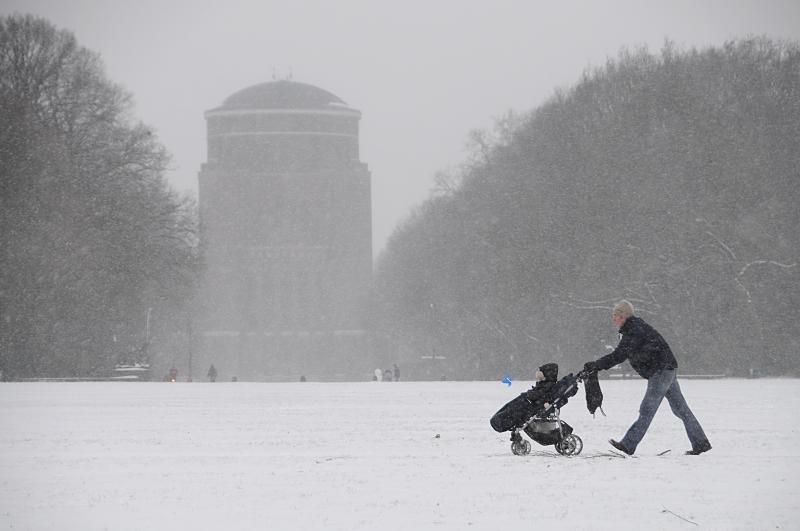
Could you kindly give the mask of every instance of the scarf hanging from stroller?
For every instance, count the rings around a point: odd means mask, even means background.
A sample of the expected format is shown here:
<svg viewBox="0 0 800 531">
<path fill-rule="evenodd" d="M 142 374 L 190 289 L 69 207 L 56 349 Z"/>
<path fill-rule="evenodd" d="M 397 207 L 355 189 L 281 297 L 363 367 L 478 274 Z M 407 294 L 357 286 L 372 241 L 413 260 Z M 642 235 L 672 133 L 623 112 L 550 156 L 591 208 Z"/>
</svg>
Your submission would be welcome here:
<svg viewBox="0 0 800 531">
<path fill-rule="evenodd" d="M 587 408 L 593 416 L 598 408 L 599 408 L 604 417 L 605 414 L 602 408 L 603 394 L 598 380 L 597 371 L 592 371 L 583 375 L 583 379 Z"/>
</svg>

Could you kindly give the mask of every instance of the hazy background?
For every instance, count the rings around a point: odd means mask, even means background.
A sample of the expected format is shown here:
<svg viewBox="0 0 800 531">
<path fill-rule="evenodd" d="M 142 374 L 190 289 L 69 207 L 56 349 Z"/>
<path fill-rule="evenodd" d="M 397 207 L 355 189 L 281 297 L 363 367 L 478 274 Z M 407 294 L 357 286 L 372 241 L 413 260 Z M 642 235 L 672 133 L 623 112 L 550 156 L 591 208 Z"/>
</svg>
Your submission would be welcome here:
<svg viewBox="0 0 800 531">
<path fill-rule="evenodd" d="M 228 95 L 248 86 L 291 74 L 293 79 L 329 90 L 363 113 L 361 124 L 361 158 L 372 170 L 374 254 L 379 254 L 395 225 L 429 194 L 435 171 L 458 165 L 464 157 L 464 143 L 469 129 L 488 127 L 509 109 L 521 111 L 537 107 L 558 87 L 572 86 L 586 67 L 601 65 L 625 46 L 633 48 L 646 45 L 656 52 L 668 36 L 680 47 L 715 45 L 746 34 L 768 34 L 772 39 L 800 38 L 800 1 L 665 1 L 551 2 L 529 1 L 407 1 L 403 2 L 337 1 L 142 1 L 0 0 L 0 14 L 19 12 L 43 16 L 57 26 L 74 32 L 81 45 L 102 54 L 108 76 L 134 94 L 137 117 L 154 128 L 174 159 L 168 177 L 178 191 L 196 191 L 197 173 L 206 156 L 204 111 L 219 106 Z"/>
</svg>

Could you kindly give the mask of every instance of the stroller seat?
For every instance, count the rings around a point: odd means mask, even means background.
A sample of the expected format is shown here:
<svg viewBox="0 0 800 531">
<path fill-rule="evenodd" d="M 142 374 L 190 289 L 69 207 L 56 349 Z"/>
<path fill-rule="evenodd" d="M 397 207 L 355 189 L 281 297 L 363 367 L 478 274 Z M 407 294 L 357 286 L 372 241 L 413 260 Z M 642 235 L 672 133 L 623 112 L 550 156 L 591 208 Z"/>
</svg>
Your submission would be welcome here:
<svg viewBox="0 0 800 531">
<path fill-rule="evenodd" d="M 573 428 L 560 418 L 560 410 L 577 391 L 578 377 L 570 374 L 557 382 L 551 392 L 550 407 L 546 410 L 539 408 L 532 410 L 530 402 L 526 400 L 524 394 L 511 401 L 504 406 L 490 419 L 490 423 L 496 432 L 511 431 L 511 450 L 516 455 L 525 455 L 531 452 L 531 444 L 521 436 L 521 432 L 525 433 L 530 439 L 544 446 L 553 445 L 558 453 L 564 455 L 578 455 L 581 451 L 583 446 L 582 439 L 573 433 Z"/>
</svg>

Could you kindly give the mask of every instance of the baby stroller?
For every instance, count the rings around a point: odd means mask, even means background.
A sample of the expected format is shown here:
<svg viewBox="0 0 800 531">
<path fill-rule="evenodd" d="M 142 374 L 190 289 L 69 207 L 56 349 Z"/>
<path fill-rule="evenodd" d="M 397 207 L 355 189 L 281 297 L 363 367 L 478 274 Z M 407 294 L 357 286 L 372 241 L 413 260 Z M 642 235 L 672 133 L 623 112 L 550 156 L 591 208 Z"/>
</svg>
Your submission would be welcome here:
<svg viewBox="0 0 800 531">
<path fill-rule="evenodd" d="M 582 451 L 583 443 L 580 437 L 573 433 L 573 428 L 560 418 L 560 410 L 578 390 L 578 383 L 585 375 L 583 371 L 577 375 L 569 374 L 555 383 L 549 393 L 550 405 L 546 410 L 542 407 L 537 410 L 533 409 L 531 404 L 526 398 L 524 393 L 505 405 L 490 419 L 490 423 L 497 432 L 511 431 L 511 450 L 514 455 L 528 455 L 531 450 L 531 444 L 521 436 L 522 431 L 532 440 L 544 446 L 553 445 L 560 455 L 578 455 Z"/>
</svg>

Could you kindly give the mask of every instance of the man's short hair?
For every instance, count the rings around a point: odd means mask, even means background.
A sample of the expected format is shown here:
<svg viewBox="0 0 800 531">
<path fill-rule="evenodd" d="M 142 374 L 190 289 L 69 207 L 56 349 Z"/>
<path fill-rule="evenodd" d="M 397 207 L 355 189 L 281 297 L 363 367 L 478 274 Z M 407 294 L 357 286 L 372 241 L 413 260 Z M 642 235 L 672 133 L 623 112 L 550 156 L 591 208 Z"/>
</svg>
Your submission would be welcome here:
<svg viewBox="0 0 800 531">
<path fill-rule="evenodd" d="M 614 305 L 613 309 L 613 313 L 621 316 L 626 319 L 634 314 L 634 310 L 633 306 L 628 300 L 622 300 Z"/>
</svg>

